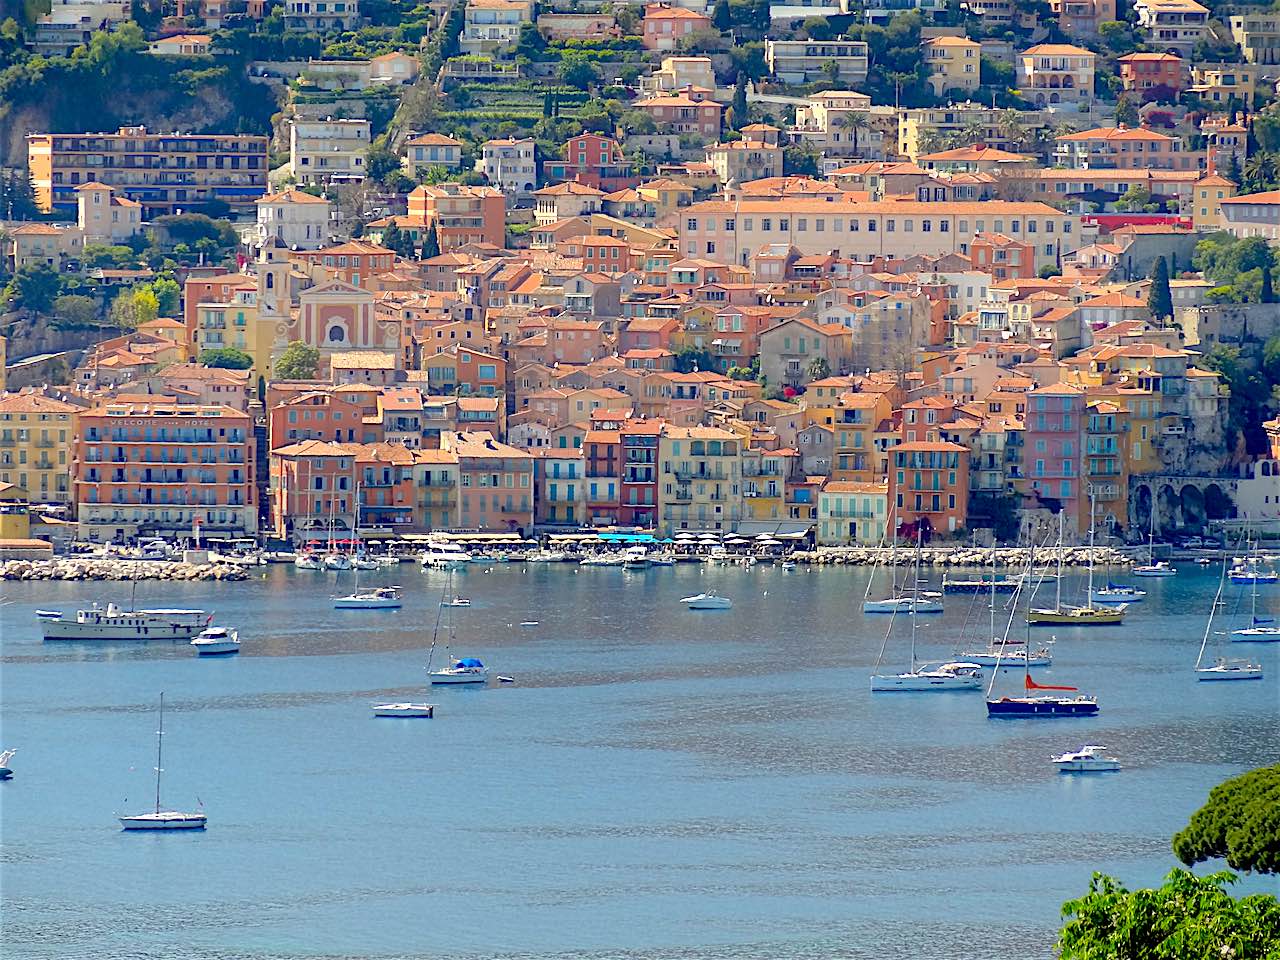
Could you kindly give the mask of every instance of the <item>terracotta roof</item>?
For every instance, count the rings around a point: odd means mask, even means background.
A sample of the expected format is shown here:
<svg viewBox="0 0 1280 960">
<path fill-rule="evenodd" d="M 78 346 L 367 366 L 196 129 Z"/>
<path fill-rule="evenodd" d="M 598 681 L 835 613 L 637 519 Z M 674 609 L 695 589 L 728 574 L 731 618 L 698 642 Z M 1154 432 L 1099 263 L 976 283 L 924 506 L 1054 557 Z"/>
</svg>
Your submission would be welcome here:
<svg viewBox="0 0 1280 960">
<path fill-rule="evenodd" d="M 77 413 L 81 408 L 69 403 L 37 393 L 14 393 L 12 394 L 0 394 L 0 412 L 9 413 Z"/>
<path fill-rule="evenodd" d="M 328 200 L 311 195 L 293 187 L 290 187 L 282 191 L 264 196 L 255 201 L 257 204 L 286 203 L 319 204 L 329 204 Z"/>
</svg>

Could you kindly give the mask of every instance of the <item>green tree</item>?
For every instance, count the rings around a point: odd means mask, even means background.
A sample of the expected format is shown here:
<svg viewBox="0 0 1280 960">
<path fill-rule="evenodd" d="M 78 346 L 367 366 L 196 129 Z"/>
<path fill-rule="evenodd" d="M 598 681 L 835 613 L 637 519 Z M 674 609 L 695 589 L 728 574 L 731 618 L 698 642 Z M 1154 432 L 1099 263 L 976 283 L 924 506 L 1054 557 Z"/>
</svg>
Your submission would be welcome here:
<svg viewBox="0 0 1280 960">
<path fill-rule="evenodd" d="M 384 143 L 372 145 L 367 151 L 366 164 L 366 172 L 369 177 L 381 182 L 391 173 L 401 171 L 401 162 L 397 154 Z"/>
<path fill-rule="evenodd" d="M 1137 125 L 1139 120 L 1138 107 L 1126 94 L 1122 94 L 1116 103 L 1115 118 L 1117 124 L 1132 127 Z"/>
<path fill-rule="evenodd" d="M 692 372 L 696 370 L 705 371 L 718 369 L 716 358 L 708 350 L 698 350 L 686 347 L 677 353 L 674 359 L 674 364 L 677 371 L 684 373 Z"/>
<path fill-rule="evenodd" d="M 49 313 L 62 288 L 62 279 L 56 271 L 45 264 L 21 267 L 13 276 L 4 290 L 4 299 L 14 307 L 20 307 L 32 313 L 39 314 Z"/>
<path fill-rule="evenodd" d="M 1153 318 L 1158 321 L 1173 317 L 1173 311 L 1168 264 L 1165 258 L 1161 256 L 1156 259 L 1151 277 L 1152 281 L 1148 299 L 1148 305 Z"/>
<path fill-rule="evenodd" d="M 713 12 L 713 23 L 717 30 L 725 32 L 731 29 L 732 25 L 732 14 L 729 0 L 716 0 Z"/>
<path fill-rule="evenodd" d="M 1258 769 L 1228 780 L 1212 789 L 1206 803 L 1192 815 L 1187 826 L 1173 837 L 1173 850 L 1180 860 L 1189 866 L 1212 859 L 1224 859 L 1233 868 L 1250 872 L 1280 873 L 1280 764 Z"/>
<path fill-rule="evenodd" d="M 1062 960 L 1259 960 L 1275 957 L 1280 949 L 1280 903 L 1271 895 L 1255 895 L 1236 900 L 1224 888 L 1236 879 L 1227 871 L 1201 878 L 1183 869 L 1174 869 L 1160 888 L 1131 891 L 1109 876 L 1094 874 L 1088 894 L 1063 905 L 1062 913 L 1068 920 L 1059 935 L 1058 948 Z"/>
<path fill-rule="evenodd" d="M 1277 302 L 1273 287 L 1272 270 L 1270 266 L 1264 266 L 1262 270 L 1261 289 L 1259 302 L 1264 303 L 1273 303 Z"/>
<path fill-rule="evenodd" d="M 440 247 L 437 228 L 435 221 L 433 220 L 428 228 L 423 243 L 421 254 L 422 259 L 427 260 L 431 259 L 440 255 Z"/>
<path fill-rule="evenodd" d="M 401 243 L 402 233 L 395 221 L 393 219 L 390 225 L 383 229 L 381 236 L 381 245 L 389 250 L 397 251 Z"/>
<path fill-rule="evenodd" d="M 748 122 L 749 112 L 747 93 L 747 76 L 745 72 L 740 70 L 737 74 L 731 105 L 739 122 L 744 124 Z"/>
<path fill-rule="evenodd" d="M 1108 21 L 1099 24 L 1098 29 L 1099 36 L 1108 49 L 1114 53 L 1121 56 L 1135 51 L 1136 45 L 1132 29 L 1125 23 L 1114 21 Z"/>
<path fill-rule="evenodd" d="M 98 325 L 98 306 L 96 300 L 92 297 L 74 294 L 66 294 L 56 298 L 53 303 L 52 310 L 55 326 L 80 328 Z"/>
<path fill-rule="evenodd" d="M 163 276 L 158 278 L 149 285 L 151 292 L 157 297 L 159 316 L 173 317 L 178 314 L 180 307 L 181 288 L 172 277 Z"/>
<path fill-rule="evenodd" d="M 546 41 L 534 23 L 526 22 L 522 24 L 516 46 L 516 55 L 528 58 L 531 61 L 538 61 L 542 59 L 546 49 Z"/>
<path fill-rule="evenodd" d="M 823 379 L 831 375 L 831 370 L 829 362 L 823 357 L 818 356 L 811 360 L 807 366 L 806 371 L 811 382 Z"/>
<path fill-rule="evenodd" d="M 253 367 L 253 360 L 250 355 L 238 349 L 231 347 L 217 349 L 203 350 L 196 361 L 206 367 L 228 369 L 244 370 Z"/>
<path fill-rule="evenodd" d="M 598 71 L 592 63 L 580 56 L 572 56 L 563 59 L 557 72 L 559 80 L 565 84 L 583 91 L 588 91 L 598 80 Z"/>
<path fill-rule="evenodd" d="M 301 341 L 294 341 L 287 346 L 274 365 L 274 378 L 285 380 L 315 379 L 319 368 L 320 355 L 319 350 Z"/>
</svg>

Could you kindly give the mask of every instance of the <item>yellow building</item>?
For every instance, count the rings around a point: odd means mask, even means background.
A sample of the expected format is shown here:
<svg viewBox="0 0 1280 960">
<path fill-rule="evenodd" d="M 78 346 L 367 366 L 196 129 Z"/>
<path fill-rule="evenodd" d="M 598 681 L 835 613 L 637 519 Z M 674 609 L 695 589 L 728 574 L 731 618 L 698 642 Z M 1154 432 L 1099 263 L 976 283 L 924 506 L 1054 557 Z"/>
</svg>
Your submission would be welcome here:
<svg viewBox="0 0 1280 960">
<path fill-rule="evenodd" d="M 817 544 L 822 545 L 852 544 L 873 545 L 879 542 L 885 531 L 889 496 L 887 483 L 867 483 L 831 480 L 824 484 L 817 497 Z"/>
<path fill-rule="evenodd" d="M 1129 430 L 1125 441 L 1126 469 L 1129 476 L 1158 473 L 1163 469 L 1156 441 L 1160 431 L 1161 409 L 1160 395 L 1154 391 L 1134 388 L 1119 388 L 1113 393 L 1107 393 L 1106 398 L 1114 401 L 1127 411 Z"/>
<path fill-rule="evenodd" d="M 870 482 L 883 478 L 881 458 L 877 456 L 875 440 L 877 426 L 891 416 L 892 406 L 887 395 L 882 393 L 859 393 L 843 393 L 834 410 L 833 436 L 834 444 L 831 475 L 833 480 L 841 481 Z"/>
<path fill-rule="evenodd" d="M 1095 517 L 1101 531 L 1113 525 L 1125 526 L 1128 517 L 1129 459 L 1125 454 L 1129 418 L 1127 408 L 1111 399 L 1086 401 L 1084 449 L 1082 464 L 1086 492 L 1093 495 L 1095 503 Z M 1088 517 L 1081 511 L 1081 533 L 1087 530 Z"/>
<path fill-rule="evenodd" d="M 980 84 L 981 45 L 965 37 L 944 36 L 928 40 L 922 44 L 924 59 L 929 71 L 929 82 L 935 96 L 941 97 L 948 91 L 956 90 L 967 92 L 977 90 Z"/>
<path fill-rule="evenodd" d="M 1237 185 L 1229 179 L 1217 174 L 1210 174 L 1197 181 L 1193 187 L 1193 203 L 1191 212 L 1195 229 L 1220 230 L 1224 228 L 1221 206 L 1222 200 L 1234 197 L 1237 192 Z"/>
<path fill-rule="evenodd" d="M 642 183 L 636 187 L 636 192 L 642 200 L 653 205 L 655 212 L 655 219 L 660 222 L 668 216 L 675 214 L 679 207 L 686 206 L 692 202 L 695 192 L 693 187 L 679 181 L 663 178 Z"/>
<path fill-rule="evenodd" d="M 20 541 L 30 539 L 29 513 L 29 506 L 26 491 L 16 484 L 0 481 L 0 541 Z"/>
<path fill-rule="evenodd" d="M 68 504 L 72 502 L 69 464 L 79 408 L 63 401 L 33 393 L 17 393 L 0 396 L 0 482 L 11 483 L 23 488 L 34 501 L 39 503 Z"/>
<path fill-rule="evenodd" d="M 742 515 L 741 475 L 742 467 L 741 442 L 734 432 L 712 427 L 667 427 L 663 428 L 659 438 L 658 514 L 660 528 L 667 533 L 683 529 L 732 531 L 736 529 Z"/>
<path fill-rule="evenodd" d="M 742 455 L 742 491 L 744 519 L 757 520 L 780 520 L 786 518 L 785 485 L 788 458 L 778 452 L 759 449 L 744 449 Z"/>
</svg>

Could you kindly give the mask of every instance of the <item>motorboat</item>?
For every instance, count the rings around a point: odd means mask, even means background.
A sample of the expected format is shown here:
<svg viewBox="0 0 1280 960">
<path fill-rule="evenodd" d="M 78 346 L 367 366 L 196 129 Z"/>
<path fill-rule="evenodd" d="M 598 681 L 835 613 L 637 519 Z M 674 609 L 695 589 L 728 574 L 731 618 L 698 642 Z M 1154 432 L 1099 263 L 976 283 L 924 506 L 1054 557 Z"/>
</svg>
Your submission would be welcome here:
<svg viewBox="0 0 1280 960">
<path fill-rule="evenodd" d="M 1146 591 L 1131 586 L 1108 582 L 1106 587 L 1096 588 L 1090 592 L 1090 602 L 1106 604 L 1124 604 L 1142 601 L 1146 595 Z"/>
<path fill-rule="evenodd" d="M 426 550 L 420 555 L 419 560 L 422 566 L 438 569 L 450 569 L 469 563 L 472 559 L 469 553 L 445 544 L 429 543 Z"/>
<path fill-rule="evenodd" d="M 1121 603 L 1115 606 L 1100 607 L 1086 606 L 1063 606 L 1056 609 L 1031 609 L 1027 615 L 1027 622 L 1034 626 L 1054 625 L 1059 626 L 1090 626 L 1113 625 L 1122 623 L 1128 604 Z"/>
<path fill-rule="evenodd" d="M 719 596 L 712 593 L 702 593 L 679 600 L 690 610 L 727 610 L 732 608 L 732 599 Z"/>
<path fill-rule="evenodd" d="M 1162 578 L 1176 576 L 1177 570 L 1165 561 L 1156 561 L 1148 564 L 1133 567 L 1130 572 L 1132 576 L 1148 578 Z"/>
<path fill-rule="evenodd" d="M 472 602 L 469 598 L 463 597 L 455 597 L 441 601 L 441 606 L 458 608 L 471 606 Z"/>
<path fill-rule="evenodd" d="M 1033 668 L 1052 666 L 1053 658 L 1051 650 L 1045 645 L 1029 653 L 1022 644 L 1002 651 L 1000 644 L 993 644 L 982 650 L 965 650 L 960 655 L 965 661 L 986 667 L 998 667 L 1021 668 L 1027 666 L 1029 657 L 1029 666 Z"/>
<path fill-rule="evenodd" d="M 911 596 L 899 596 L 878 600 L 864 599 L 862 608 L 864 613 L 901 613 L 905 614 L 918 613 L 943 613 L 943 604 L 937 592 L 922 592 L 918 599 Z"/>
<path fill-rule="evenodd" d="M 488 670 L 480 660 L 475 658 L 453 659 L 448 667 L 428 672 L 429 681 L 433 685 L 458 684 L 485 684 L 488 679 Z"/>
<path fill-rule="evenodd" d="M 871 680 L 871 692 L 915 692 L 961 690 L 982 690 L 983 680 L 980 665 L 972 662 L 951 662 L 929 669 L 923 668 L 896 675 L 872 675 Z"/>
<path fill-rule="evenodd" d="M 633 546 L 624 551 L 623 560 L 623 566 L 627 569 L 646 569 L 650 564 L 650 560 L 647 549 L 642 546 Z"/>
<path fill-rule="evenodd" d="M 73 618 L 51 611 L 42 611 L 39 618 L 45 640 L 108 641 L 191 640 L 209 625 L 212 616 L 199 609 L 149 609 L 125 611 L 115 603 L 108 603 L 104 609 L 95 603 L 91 608 L 77 611 Z"/>
<path fill-rule="evenodd" d="M 1244 584 L 1272 584 L 1280 582 L 1280 573 L 1271 568 L 1263 568 L 1259 563 L 1234 566 L 1228 575 L 1232 582 Z"/>
<path fill-rule="evenodd" d="M 433 718 L 435 705 L 426 703 L 388 703 L 374 705 L 372 709 L 375 717 L 412 718 Z"/>
<path fill-rule="evenodd" d="M 0 780 L 7 780 L 12 777 L 13 772 L 9 765 L 12 758 L 16 753 L 15 749 L 10 749 L 0 752 Z"/>
<path fill-rule="evenodd" d="M 674 566 L 677 562 L 674 556 L 663 554 L 654 554 L 649 556 L 649 562 L 651 566 Z"/>
<path fill-rule="evenodd" d="M 352 561 L 352 565 L 355 569 L 364 570 L 376 570 L 382 568 L 382 563 L 377 559 L 365 556 L 357 556 Z"/>
<path fill-rule="evenodd" d="M 333 598 L 333 605 L 335 609 L 399 609 L 402 605 L 402 601 L 399 588 L 395 586 L 386 586 L 357 591 L 347 596 Z"/>
<path fill-rule="evenodd" d="M 566 552 L 560 551 L 541 550 L 532 552 L 524 558 L 528 562 L 565 562 L 569 560 L 569 556 Z"/>
<path fill-rule="evenodd" d="M 783 561 L 780 566 L 782 570 L 787 571 L 794 570 L 797 565 L 794 561 Z"/>
<path fill-rule="evenodd" d="M 203 656 L 234 654 L 239 652 L 240 644 L 237 631 L 222 627 L 212 626 L 207 628 L 190 642 L 198 655 Z"/>
<path fill-rule="evenodd" d="M 951 579 L 943 575 L 943 593 L 1013 593 L 1018 587 L 1021 579 L 993 576 L 988 579 Z"/>
<path fill-rule="evenodd" d="M 594 554 L 583 557 L 579 562 L 579 566 L 622 566 L 625 562 L 625 558 L 620 555 L 600 553 L 602 554 Z"/>
<path fill-rule="evenodd" d="M 1211 666 L 1201 666 L 1196 668 L 1197 680 L 1202 681 L 1226 681 L 1263 679 L 1263 669 L 1261 665 L 1241 658 L 1234 658 L 1218 657 Z"/>
<path fill-rule="evenodd" d="M 1077 772 L 1113 772 L 1122 769 L 1118 759 L 1103 754 L 1105 747 L 1097 745 L 1084 745 L 1079 750 L 1052 757 L 1051 761 L 1060 772 L 1068 773 Z"/>
<path fill-rule="evenodd" d="M 321 570 L 325 569 L 325 565 L 323 557 L 317 554 L 309 552 L 305 552 L 296 554 L 293 563 L 298 569 Z"/>
<path fill-rule="evenodd" d="M 324 568 L 330 570 L 348 570 L 352 568 L 352 563 L 351 559 L 348 555 L 340 553 L 329 553 L 324 556 L 323 560 Z"/>
<path fill-rule="evenodd" d="M 159 724 L 157 735 L 156 788 L 156 800 L 154 810 L 148 813 L 118 817 L 123 830 L 204 830 L 207 823 L 207 816 L 202 812 L 184 812 L 162 809 L 161 800 L 161 777 L 163 772 L 162 755 L 163 733 L 163 694 L 160 695 Z"/>
</svg>

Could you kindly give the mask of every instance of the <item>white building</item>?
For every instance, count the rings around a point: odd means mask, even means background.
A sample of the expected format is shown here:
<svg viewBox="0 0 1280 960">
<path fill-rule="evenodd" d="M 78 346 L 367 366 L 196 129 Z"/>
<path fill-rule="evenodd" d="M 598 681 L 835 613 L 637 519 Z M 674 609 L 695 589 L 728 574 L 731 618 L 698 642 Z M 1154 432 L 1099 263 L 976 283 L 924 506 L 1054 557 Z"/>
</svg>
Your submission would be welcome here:
<svg viewBox="0 0 1280 960">
<path fill-rule="evenodd" d="M 363 119 L 328 119 L 320 120 L 295 119 L 291 121 L 290 136 L 290 150 L 293 173 L 297 182 L 304 185 L 325 184 L 334 180 L 341 182 L 358 182 L 365 179 L 365 160 L 371 141 L 371 122 Z"/>
<path fill-rule="evenodd" d="M 828 78 L 828 64 L 834 64 L 838 75 L 832 79 L 838 82 L 855 85 L 863 83 L 867 79 L 869 64 L 868 45 L 862 41 L 847 41 L 777 40 L 765 39 L 765 60 L 769 69 L 781 82 L 797 85 Z"/>
<path fill-rule="evenodd" d="M 37 18 L 30 46 L 37 52 L 47 56 L 66 55 L 77 46 L 88 43 L 96 32 L 114 29 L 131 18 L 131 7 L 128 0 L 52 0 L 50 12 Z"/>
<path fill-rule="evenodd" d="M 533 21 L 533 0 L 468 0 L 465 7 L 463 30 L 458 45 L 464 54 L 490 53 L 506 45 L 513 44 L 518 40 L 522 24 Z"/>
<path fill-rule="evenodd" d="M 360 21 L 359 0 L 286 0 L 284 11 L 285 24 L 289 29 L 313 32 L 322 32 L 332 29 L 350 30 L 355 28 Z"/>
<path fill-rule="evenodd" d="M 528 199 L 537 186 L 537 175 L 535 153 L 535 140 L 531 138 L 508 138 L 490 140 L 483 144 L 481 157 L 476 163 L 476 170 L 484 175 L 491 185 L 499 189 L 510 199 Z"/>
<path fill-rule="evenodd" d="M 1280 190 L 1276 190 L 1227 198 L 1220 201 L 1222 227 L 1238 239 L 1256 236 L 1275 241 L 1280 241 Z"/>
<path fill-rule="evenodd" d="M 257 213 L 257 236 L 260 244 L 276 238 L 287 247 L 296 250 L 317 250 L 329 243 L 329 224 L 331 217 L 330 201 L 290 188 L 278 193 L 265 196 L 256 201 Z"/>
<path fill-rule="evenodd" d="M 142 230 L 142 207 L 138 202 L 116 195 L 110 186 L 96 181 L 91 181 L 77 186 L 78 226 L 85 244 L 119 245 Z"/>
</svg>

